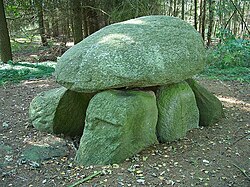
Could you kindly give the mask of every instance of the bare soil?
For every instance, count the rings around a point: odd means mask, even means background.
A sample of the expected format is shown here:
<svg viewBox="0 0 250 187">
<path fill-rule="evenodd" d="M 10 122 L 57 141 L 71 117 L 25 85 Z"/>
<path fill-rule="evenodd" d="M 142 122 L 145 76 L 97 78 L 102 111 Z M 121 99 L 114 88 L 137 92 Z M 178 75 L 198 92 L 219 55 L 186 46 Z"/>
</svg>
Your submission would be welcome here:
<svg viewBox="0 0 250 187">
<path fill-rule="evenodd" d="M 68 186 L 82 179 L 91 175 L 95 172 L 102 171 L 101 173 L 85 182 L 80 185 L 86 187 L 93 186 L 174 186 L 181 187 L 200 186 L 223 187 L 231 186 L 240 187 L 246 187 L 250 186 L 250 151 L 249 147 L 250 133 L 250 87 L 249 83 L 230 82 L 200 79 L 199 82 L 218 97 L 222 101 L 224 108 L 226 117 L 213 126 L 200 128 L 190 131 L 184 139 L 167 144 L 161 144 L 150 147 L 132 158 L 128 159 L 123 163 L 106 166 L 94 166 L 84 167 L 75 165 L 74 161 L 75 149 L 74 139 L 65 138 L 68 149 L 67 155 L 60 158 L 54 158 L 44 161 L 38 166 L 28 162 L 21 162 L 20 157 L 22 152 L 29 144 L 42 142 L 44 139 L 57 138 L 49 134 L 39 132 L 33 128 L 28 119 L 28 114 L 29 104 L 36 94 L 49 89 L 59 87 L 52 78 L 45 80 L 41 80 L 25 81 L 18 84 L 10 84 L 0 87 L 0 144 L 12 147 L 13 151 L 4 156 L 6 165 L 0 166 L 0 187 L 12 186 L 21 187 L 33 186 L 37 187 L 44 186 Z"/>
</svg>

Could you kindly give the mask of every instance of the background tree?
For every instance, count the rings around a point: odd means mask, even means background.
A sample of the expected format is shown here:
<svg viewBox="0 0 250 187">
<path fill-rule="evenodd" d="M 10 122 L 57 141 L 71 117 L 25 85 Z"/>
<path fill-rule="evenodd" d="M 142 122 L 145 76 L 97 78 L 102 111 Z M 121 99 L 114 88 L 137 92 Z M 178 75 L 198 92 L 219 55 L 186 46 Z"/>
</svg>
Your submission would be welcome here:
<svg viewBox="0 0 250 187">
<path fill-rule="evenodd" d="M 209 22 L 208 26 L 207 39 L 207 46 L 210 46 L 211 42 L 211 38 L 213 29 L 214 17 L 215 1 L 216 0 L 208 0 L 209 4 L 208 2 L 209 8 Z"/>
<path fill-rule="evenodd" d="M 227 36 L 227 33 L 232 33 L 236 37 L 249 38 L 247 22 L 250 2 L 245 0 L 230 0 L 226 1 L 222 0 L 145 0 L 104 0 L 100 1 L 96 0 L 74 0 L 70 1 L 66 0 L 12 0 L 3 0 L 5 4 L 7 20 L 9 28 L 11 39 L 14 45 L 18 45 L 19 38 L 25 38 L 26 42 L 33 42 L 38 34 L 41 36 L 41 44 L 46 46 L 48 40 L 50 44 L 54 44 L 58 42 L 65 45 L 73 40 L 77 43 L 84 38 L 100 29 L 106 25 L 146 15 L 167 15 L 179 17 L 194 25 L 204 38 L 204 42 L 208 45 L 216 45 L 222 38 Z"/>
<path fill-rule="evenodd" d="M 82 10 L 81 1 L 79 0 L 72 0 L 72 4 L 71 7 L 72 5 L 73 21 L 73 32 L 74 44 L 78 43 L 79 42 L 83 39 L 82 20 Z"/>
<path fill-rule="evenodd" d="M 38 19 L 39 31 L 41 39 L 42 44 L 43 46 L 47 46 L 48 44 L 47 39 L 45 33 L 44 21 L 43 6 L 43 0 L 35 0 L 35 4 L 37 8 L 37 15 Z"/>
<path fill-rule="evenodd" d="M 0 44 L 1 56 L 1 60 L 4 62 L 9 62 L 7 61 L 12 60 L 12 56 L 10 40 L 8 28 L 6 20 L 6 17 L 4 7 L 3 0 L 0 0 Z"/>
</svg>

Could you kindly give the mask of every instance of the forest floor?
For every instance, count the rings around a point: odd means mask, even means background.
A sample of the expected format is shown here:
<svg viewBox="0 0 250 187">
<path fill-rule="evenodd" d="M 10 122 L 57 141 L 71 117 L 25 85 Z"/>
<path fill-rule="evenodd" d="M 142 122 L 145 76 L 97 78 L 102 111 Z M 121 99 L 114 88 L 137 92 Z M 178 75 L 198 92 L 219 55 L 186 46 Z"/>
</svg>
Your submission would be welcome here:
<svg viewBox="0 0 250 187">
<path fill-rule="evenodd" d="M 9 83 L 0 87 L 0 145 L 6 149 L 0 149 L 0 186 L 7 187 L 7 186 L 24 187 L 32 186 L 36 187 L 43 186 L 69 186 L 82 179 L 95 173 L 96 177 L 91 177 L 85 182 L 80 185 L 85 187 L 92 186 L 175 186 L 180 187 L 201 186 L 222 187 L 226 186 L 245 187 L 250 186 L 250 151 L 249 147 L 250 135 L 250 87 L 249 83 L 242 83 L 235 81 L 225 81 L 198 79 L 199 83 L 216 95 L 223 103 L 225 114 L 225 118 L 213 126 L 200 128 L 188 132 L 187 137 L 181 140 L 167 144 L 161 144 L 153 146 L 147 149 L 118 165 L 96 166 L 83 167 L 75 165 L 74 160 L 74 156 L 76 151 L 74 142 L 75 140 L 68 138 L 56 137 L 50 134 L 39 132 L 33 128 L 28 119 L 28 111 L 31 100 L 39 93 L 52 88 L 59 87 L 55 82 L 53 78 L 46 79 L 23 81 L 17 84 Z M 44 143 L 49 143 L 52 139 L 63 141 L 67 151 L 62 157 L 53 157 L 40 163 L 26 161 L 22 159 L 22 154 L 25 149 L 31 145 L 36 145 Z"/>
</svg>

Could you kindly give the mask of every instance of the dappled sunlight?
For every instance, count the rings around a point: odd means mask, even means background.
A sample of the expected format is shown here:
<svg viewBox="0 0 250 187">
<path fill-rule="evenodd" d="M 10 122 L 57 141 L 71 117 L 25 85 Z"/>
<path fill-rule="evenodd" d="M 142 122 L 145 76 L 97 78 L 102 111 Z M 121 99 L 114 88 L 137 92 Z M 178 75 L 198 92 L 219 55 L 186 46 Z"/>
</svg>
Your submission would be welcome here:
<svg viewBox="0 0 250 187">
<path fill-rule="evenodd" d="M 134 40 L 130 37 L 126 36 L 128 35 L 120 34 L 110 34 L 104 37 L 98 42 L 99 44 L 106 43 L 114 43 L 115 45 L 116 41 L 120 42 L 120 41 L 128 43 L 126 42 L 134 42 Z"/>
<path fill-rule="evenodd" d="M 72 47 L 74 44 L 74 42 L 67 42 L 66 45 L 68 47 Z"/>
<path fill-rule="evenodd" d="M 238 105 L 240 105 L 239 107 L 244 110 L 249 112 L 250 110 L 250 103 L 240 100 L 234 97 L 224 96 L 225 97 L 220 96 L 216 96 L 220 99 L 219 100 L 225 103 L 230 107 Z"/>
<path fill-rule="evenodd" d="M 146 22 L 139 19 L 133 19 L 126 21 L 122 24 L 131 24 L 142 25 L 146 25 Z"/>
<path fill-rule="evenodd" d="M 29 85 L 27 86 L 33 86 L 34 84 L 38 87 L 50 87 L 51 86 L 51 82 L 50 82 L 46 80 L 27 80 L 23 82 L 22 85 L 27 85 L 25 86 Z"/>
<path fill-rule="evenodd" d="M 32 145 L 42 147 L 49 147 L 52 145 L 50 144 L 61 143 L 65 142 L 64 139 L 48 134 L 49 135 L 45 135 L 45 136 L 40 138 L 39 140 L 29 139 L 24 140 L 24 142 L 30 145 Z"/>
</svg>

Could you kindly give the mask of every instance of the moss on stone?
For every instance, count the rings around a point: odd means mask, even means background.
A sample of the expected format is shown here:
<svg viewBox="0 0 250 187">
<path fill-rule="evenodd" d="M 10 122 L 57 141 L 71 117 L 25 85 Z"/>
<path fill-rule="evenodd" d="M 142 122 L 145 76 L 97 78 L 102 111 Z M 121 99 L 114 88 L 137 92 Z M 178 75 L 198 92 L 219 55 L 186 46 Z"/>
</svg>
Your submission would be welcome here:
<svg viewBox="0 0 250 187">
<path fill-rule="evenodd" d="M 101 165 L 115 163 L 119 163 L 139 152 L 143 149 L 158 142 L 156 137 L 157 109 L 155 96 L 153 92 L 133 91 L 124 91 L 112 90 L 110 91 L 106 91 L 96 94 L 91 100 L 87 109 L 85 130 L 80 142 L 80 146 L 77 152 L 76 160 L 79 164 L 84 165 L 100 164 Z"/>
<path fill-rule="evenodd" d="M 47 91 L 41 93 L 33 99 L 30 105 L 29 113 L 30 119 L 34 127 L 39 130 L 50 133 L 58 134 L 62 134 L 70 136 L 82 135 L 84 126 L 85 115 L 87 107 L 89 101 L 92 96 L 92 94 L 79 93 L 72 91 L 66 89 L 66 88 L 61 87 Z"/>
<path fill-rule="evenodd" d="M 186 81 L 192 89 L 195 95 L 196 100 L 198 108 L 199 108 L 200 120 L 199 125 L 202 126 L 209 126 L 214 124 L 219 121 L 222 117 L 224 117 L 223 107 L 222 104 L 218 98 L 211 93 L 206 89 L 197 83 L 195 80 L 191 79 L 187 79 Z"/>
<path fill-rule="evenodd" d="M 169 142 L 185 137 L 188 130 L 198 127 L 199 121 L 199 112 L 196 103 L 194 94 L 192 90 L 186 82 L 179 83 L 161 87 L 157 92 L 157 96 L 158 116 L 157 130 L 158 140 L 161 142 Z"/>
</svg>

